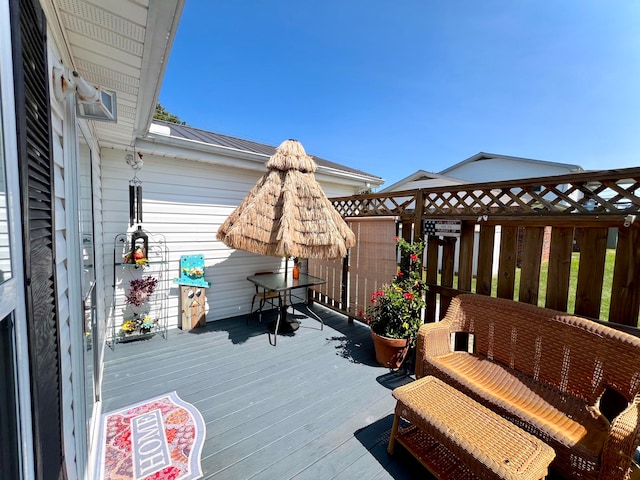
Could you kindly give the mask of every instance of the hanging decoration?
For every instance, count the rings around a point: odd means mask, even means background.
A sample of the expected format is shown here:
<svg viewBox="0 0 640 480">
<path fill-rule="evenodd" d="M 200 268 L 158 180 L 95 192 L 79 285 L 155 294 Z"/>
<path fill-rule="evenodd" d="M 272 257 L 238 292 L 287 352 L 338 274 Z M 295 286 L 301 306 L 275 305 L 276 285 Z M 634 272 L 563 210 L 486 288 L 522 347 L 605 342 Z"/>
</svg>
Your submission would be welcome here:
<svg viewBox="0 0 640 480">
<path fill-rule="evenodd" d="M 134 152 L 134 154 L 126 154 L 126 160 L 129 165 L 134 171 L 134 176 L 129 182 L 129 225 L 130 227 L 137 223 L 142 223 L 142 183 L 137 176 L 137 173 L 143 166 L 142 154 Z"/>
<path fill-rule="evenodd" d="M 134 176 L 129 182 L 129 228 L 137 224 L 137 230 L 133 231 L 130 237 L 130 243 L 128 251 L 125 255 L 124 262 L 139 265 L 145 265 L 148 261 L 148 237 L 142 229 L 141 224 L 143 220 L 142 215 L 142 183 L 136 174 L 143 166 L 142 154 L 134 151 L 133 155 L 128 153 L 125 157 L 128 165 L 134 170 Z"/>
<path fill-rule="evenodd" d="M 148 263 L 148 237 L 139 224 L 138 227 L 131 235 L 130 240 L 130 247 L 124 258 L 124 262 L 139 265 L 144 265 Z"/>
</svg>

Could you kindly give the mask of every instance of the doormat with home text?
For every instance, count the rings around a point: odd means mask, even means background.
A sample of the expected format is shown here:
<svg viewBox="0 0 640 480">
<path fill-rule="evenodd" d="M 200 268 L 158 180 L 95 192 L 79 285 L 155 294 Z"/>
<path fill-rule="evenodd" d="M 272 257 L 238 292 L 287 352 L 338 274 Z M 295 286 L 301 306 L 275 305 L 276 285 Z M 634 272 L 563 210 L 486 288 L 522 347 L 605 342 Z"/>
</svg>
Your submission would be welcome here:
<svg viewBox="0 0 640 480">
<path fill-rule="evenodd" d="M 206 433 L 206 428 L 201 413 L 192 405 L 180 399 L 175 391 L 168 394 L 125 407 L 119 410 L 103 414 L 101 428 L 100 480 L 195 480 L 203 476 L 200 462 L 202 449 Z"/>
</svg>

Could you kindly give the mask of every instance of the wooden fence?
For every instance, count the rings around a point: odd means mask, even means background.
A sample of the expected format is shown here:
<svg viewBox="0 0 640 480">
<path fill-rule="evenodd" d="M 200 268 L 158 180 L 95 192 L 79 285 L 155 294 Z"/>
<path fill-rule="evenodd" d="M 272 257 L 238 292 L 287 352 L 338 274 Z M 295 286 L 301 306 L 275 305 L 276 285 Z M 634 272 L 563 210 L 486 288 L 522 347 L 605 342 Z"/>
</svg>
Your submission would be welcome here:
<svg viewBox="0 0 640 480">
<path fill-rule="evenodd" d="M 400 234 L 408 240 L 425 237 L 427 241 L 425 256 L 426 278 L 429 288 L 425 321 L 436 321 L 436 304 L 442 317 L 452 297 L 463 292 L 491 295 L 493 290 L 496 296 L 534 304 L 544 295 L 544 307 L 565 311 L 572 302 L 575 314 L 596 319 L 607 318 L 610 322 L 637 327 L 640 306 L 640 168 L 633 168 L 527 179 L 515 181 L 457 185 L 437 188 L 333 198 L 332 202 L 343 217 L 393 217 L 402 225 Z M 346 260 L 330 281 L 340 281 L 339 287 L 328 285 L 325 289 L 335 292 L 333 296 L 316 295 L 316 300 L 330 305 L 357 319 L 360 312 L 350 305 L 350 292 L 359 286 L 350 281 L 350 260 Z M 614 244 L 615 261 L 611 283 L 605 282 L 605 264 L 608 242 Z M 576 285 L 570 290 L 572 257 L 579 250 Z M 610 299 L 609 311 L 600 316 L 602 298 Z M 548 261 L 545 277 L 541 278 L 543 259 Z M 543 293 L 540 284 L 547 285 Z"/>
</svg>

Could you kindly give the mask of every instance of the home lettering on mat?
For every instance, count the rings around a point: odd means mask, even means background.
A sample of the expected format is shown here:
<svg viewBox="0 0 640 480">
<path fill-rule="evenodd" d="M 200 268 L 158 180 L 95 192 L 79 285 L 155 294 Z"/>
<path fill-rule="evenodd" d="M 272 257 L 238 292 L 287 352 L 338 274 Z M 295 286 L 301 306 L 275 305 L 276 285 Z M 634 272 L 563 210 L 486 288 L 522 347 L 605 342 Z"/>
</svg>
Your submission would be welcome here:
<svg viewBox="0 0 640 480">
<path fill-rule="evenodd" d="M 131 444 L 133 459 L 134 478 L 139 479 L 143 478 L 161 469 L 171 465 L 171 461 L 160 409 L 156 409 L 132 418 L 131 421 Z"/>
</svg>

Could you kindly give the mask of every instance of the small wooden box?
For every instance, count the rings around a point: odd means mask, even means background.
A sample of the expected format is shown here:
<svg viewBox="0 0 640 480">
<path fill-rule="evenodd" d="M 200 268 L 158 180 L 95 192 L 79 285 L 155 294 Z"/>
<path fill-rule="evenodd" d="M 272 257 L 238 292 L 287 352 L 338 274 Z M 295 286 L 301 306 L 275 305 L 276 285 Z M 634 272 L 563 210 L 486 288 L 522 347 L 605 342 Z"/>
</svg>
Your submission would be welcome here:
<svg viewBox="0 0 640 480">
<path fill-rule="evenodd" d="M 206 290 L 204 287 L 188 286 L 182 285 L 180 288 L 181 295 L 180 296 L 181 323 L 180 328 L 186 331 L 194 328 L 206 326 Z"/>
</svg>

